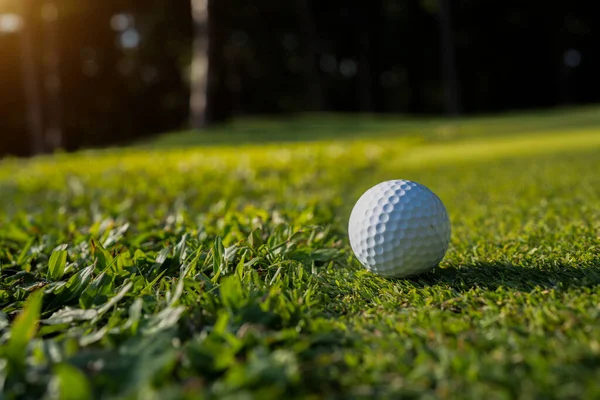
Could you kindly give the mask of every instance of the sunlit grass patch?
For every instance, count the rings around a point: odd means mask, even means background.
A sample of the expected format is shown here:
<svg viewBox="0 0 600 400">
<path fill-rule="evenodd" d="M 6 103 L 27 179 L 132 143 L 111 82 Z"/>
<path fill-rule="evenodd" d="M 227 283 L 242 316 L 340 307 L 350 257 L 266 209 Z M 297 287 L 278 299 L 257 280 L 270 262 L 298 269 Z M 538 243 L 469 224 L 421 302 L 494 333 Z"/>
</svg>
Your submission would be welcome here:
<svg viewBox="0 0 600 400">
<path fill-rule="evenodd" d="M 542 119 L 537 121 L 548 130 L 521 128 L 534 125 L 535 118 L 508 133 L 485 135 L 486 120 L 473 122 L 471 133 L 441 137 L 432 123 L 411 126 L 409 135 L 389 121 L 372 122 L 381 135 L 355 135 L 292 143 L 195 145 L 190 147 L 112 149 L 0 163 L 0 382 L 6 397 L 89 398 L 189 398 L 252 395 L 257 398 L 349 398 L 378 396 L 405 397 L 593 398 L 599 395 L 600 322 L 600 129 L 593 126 L 555 129 Z M 407 280 L 382 279 L 361 268 L 353 257 L 345 234 L 349 210 L 362 192 L 379 181 L 396 178 L 414 179 L 432 188 L 446 204 L 454 231 L 447 256 L 435 271 Z M 328 124 L 342 131 L 352 124 L 341 118 Z"/>
</svg>

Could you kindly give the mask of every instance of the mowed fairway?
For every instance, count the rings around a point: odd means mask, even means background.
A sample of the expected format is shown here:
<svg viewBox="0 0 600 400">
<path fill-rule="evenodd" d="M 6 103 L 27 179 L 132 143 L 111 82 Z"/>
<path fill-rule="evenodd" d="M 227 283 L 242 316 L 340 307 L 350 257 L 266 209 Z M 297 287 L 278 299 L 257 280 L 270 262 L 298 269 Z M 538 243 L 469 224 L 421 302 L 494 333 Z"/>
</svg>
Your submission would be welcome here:
<svg viewBox="0 0 600 400">
<path fill-rule="evenodd" d="M 454 126 L 443 122 L 410 122 L 370 119 L 297 120 L 286 133 L 279 123 L 255 122 L 246 135 L 242 123 L 218 130 L 220 145 L 208 145 L 207 134 L 199 134 L 196 147 L 191 132 L 162 138 L 148 146 L 0 162 L 0 381 L 4 398 L 84 399 L 89 398 L 171 399 L 178 398 L 368 398 L 372 397 L 513 399 L 552 398 L 600 398 L 600 128 L 599 111 L 472 120 Z M 362 269 L 351 252 L 346 234 L 349 211 L 362 192 L 384 179 L 413 179 L 431 188 L 444 201 L 452 221 L 452 242 L 446 257 L 436 270 L 412 279 L 382 279 Z M 239 144 L 241 136 L 248 141 L 259 130 L 260 143 Z M 326 137 L 320 141 L 308 133 L 320 126 Z M 294 142 L 273 143 L 295 134 Z M 578 115 L 587 123 L 577 125 Z"/>
</svg>

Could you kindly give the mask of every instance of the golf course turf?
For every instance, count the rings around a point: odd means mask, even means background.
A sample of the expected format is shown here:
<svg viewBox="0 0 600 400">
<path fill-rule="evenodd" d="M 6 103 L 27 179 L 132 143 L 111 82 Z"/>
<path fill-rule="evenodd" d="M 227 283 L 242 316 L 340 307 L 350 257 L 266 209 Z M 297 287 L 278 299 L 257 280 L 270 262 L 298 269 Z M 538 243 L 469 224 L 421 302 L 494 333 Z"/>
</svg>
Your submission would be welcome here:
<svg viewBox="0 0 600 400">
<path fill-rule="evenodd" d="M 98 398 L 156 399 L 237 398 L 477 398 L 481 399 L 600 398 L 600 108 L 447 122 L 369 117 L 320 116 L 242 121 L 209 132 L 169 134 L 135 146 L 0 162 L 0 384 L 3 398 L 87 399 Z M 353 204 L 366 189 L 386 179 L 410 179 L 426 185 L 444 201 L 452 223 L 452 240 L 444 261 L 431 272 L 409 279 L 384 279 L 364 270 L 352 254 L 347 237 L 347 221 Z"/>
</svg>

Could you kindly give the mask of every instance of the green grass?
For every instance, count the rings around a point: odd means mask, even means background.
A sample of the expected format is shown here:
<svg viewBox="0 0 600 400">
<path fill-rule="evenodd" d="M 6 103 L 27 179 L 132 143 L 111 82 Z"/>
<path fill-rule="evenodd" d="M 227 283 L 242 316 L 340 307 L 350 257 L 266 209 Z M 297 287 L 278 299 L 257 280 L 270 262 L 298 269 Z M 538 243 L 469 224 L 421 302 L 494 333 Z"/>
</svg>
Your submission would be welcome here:
<svg viewBox="0 0 600 400">
<path fill-rule="evenodd" d="M 218 143 L 210 143 L 206 134 L 174 134 L 137 147 L 0 162 L 0 398 L 84 399 L 89 398 L 167 399 L 176 398 L 490 398 L 598 398 L 600 394 L 600 117 L 592 110 L 471 120 L 453 124 L 442 121 L 361 120 L 360 126 L 350 117 L 313 117 L 291 120 L 246 121 L 219 130 Z M 351 253 L 345 228 L 352 205 L 362 192 L 379 181 L 396 178 L 414 179 L 433 189 L 446 204 L 453 226 L 452 243 L 444 261 L 432 272 L 410 279 L 383 279 L 363 270 Z M 298 137 L 288 144 L 282 135 L 287 128 Z"/>
<path fill-rule="evenodd" d="M 452 140 L 483 135 L 486 137 L 512 135 L 526 133 L 530 135 L 536 133 L 545 134 L 549 132 L 576 129 L 597 128 L 600 124 L 600 106 L 590 106 L 585 108 L 560 108 L 550 113 L 546 111 L 507 114 L 500 116 L 471 118 L 451 121 L 441 118 L 355 115 L 301 115 L 291 118 L 265 118 L 249 117 L 237 120 L 223 127 L 202 132 L 189 131 L 177 134 L 163 135 L 143 144 L 158 148 L 198 145 L 206 146 L 301 142 L 346 139 L 398 137 L 403 136 L 418 136 L 421 140 L 432 141 Z"/>
</svg>

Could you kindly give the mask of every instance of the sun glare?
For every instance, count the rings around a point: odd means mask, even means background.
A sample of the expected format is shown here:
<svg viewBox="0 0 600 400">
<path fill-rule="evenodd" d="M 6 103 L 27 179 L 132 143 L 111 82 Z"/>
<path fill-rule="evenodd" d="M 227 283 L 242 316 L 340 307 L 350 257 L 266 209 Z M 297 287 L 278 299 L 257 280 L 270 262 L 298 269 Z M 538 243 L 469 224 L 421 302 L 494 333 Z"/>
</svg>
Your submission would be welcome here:
<svg viewBox="0 0 600 400">
<path fill-rule="evenodd" d="M 11 33 L 18 32 L 21 28 L 23 24 L 22 18 L 16 14 L 0 14 L 0 33 Z"/>
</svg>

